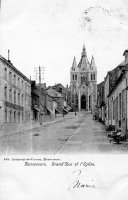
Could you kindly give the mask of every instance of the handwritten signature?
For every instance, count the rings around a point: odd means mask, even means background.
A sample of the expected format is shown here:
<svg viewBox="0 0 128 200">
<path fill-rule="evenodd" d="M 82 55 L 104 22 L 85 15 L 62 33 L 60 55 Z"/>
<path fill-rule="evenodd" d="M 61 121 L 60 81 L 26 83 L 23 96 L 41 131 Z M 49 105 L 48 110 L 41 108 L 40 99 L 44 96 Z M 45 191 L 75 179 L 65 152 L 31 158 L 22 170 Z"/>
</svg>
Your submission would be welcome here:
<svg viewBox="0 0 128 200">
<path fill-rule="evenodd" d="M 92 189 L 96 188 L 95 183 L 94 185 L 94 180 L 92 179 L 88 180 L 86 183 L 82 183 L 80 180 L 80 179 L 82 175 L 82 170 L 75 170 L 74 172 L 73 170 L 72 176 L 74 177 L 71 183 L 68 188 L 68 192 L 69 191 L 72 189 L 88 189 L 86 188 L 90 189 L 88 188 Z"/>
</svg>

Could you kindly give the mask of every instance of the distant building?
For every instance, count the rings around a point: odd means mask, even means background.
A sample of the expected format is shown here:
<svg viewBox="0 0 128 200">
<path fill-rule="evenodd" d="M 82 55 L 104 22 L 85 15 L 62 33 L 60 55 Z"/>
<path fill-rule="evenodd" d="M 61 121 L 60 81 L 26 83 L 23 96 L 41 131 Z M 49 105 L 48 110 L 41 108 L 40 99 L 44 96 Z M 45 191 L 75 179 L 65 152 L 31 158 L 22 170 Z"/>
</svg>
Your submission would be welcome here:
<svg viewBox="0 0 128 200">
<path fill-rule="evenodd" d="M 84 45 L 83 48 L 80 61 L 78 65 L 77 65 L 75 57 L 74 58 L 72 66 L 70 72 L 70 79 L 71 97 L 71 106 L 75 108 L 73 109 L 78 109 L 79 111 L 82 109 L 89 111 L 93 111 L 96 105 L 97 101 L 97 68 L 95 64 L 94 58 L 92 55 L 91 63 L 89 63 L 87 56 L 87 55 Z"/>
<path fill-rule="evenodd" d="M 51 87 L 48 87 L 50 88 L 46 88 L 48 89 L 46 90 L 48 95 L 53 98 L 53 99 L 56 103 L 56 107 L 57 105 L 56 110 L 57 111 L 60 113 L 63 113 L 63 111 L 66 112 L 68 112 L 65 108 L 67 105 L 66 101 L 64 100 L 62 94 L 58 92 Z"/>
<path fill-rule="evenodd" d="M 70 103 L 71 99 L 70 97 L 71 97 L 70 91 L 68 87 L 68 84 L 66 88 L 61 84 L 59 83 L 57 84 L 56 84 L 53 86 L 52 87 L 53 89 L 62 94 L 63 99 L 67 102 L 68 105 L 71 105 L 71 101 Z"/>
<path fill-rule="evenodd" d="M 16 68 L 14 66 L 11 62 L 10 60 L 7 60 L 1 56 L 0 57 L 0 124 L 2 128 L 11 127 L 14 125 L 18 124 L 23 124 L 30 121 L 31 117 L 31 81 Z"/>
</svg>

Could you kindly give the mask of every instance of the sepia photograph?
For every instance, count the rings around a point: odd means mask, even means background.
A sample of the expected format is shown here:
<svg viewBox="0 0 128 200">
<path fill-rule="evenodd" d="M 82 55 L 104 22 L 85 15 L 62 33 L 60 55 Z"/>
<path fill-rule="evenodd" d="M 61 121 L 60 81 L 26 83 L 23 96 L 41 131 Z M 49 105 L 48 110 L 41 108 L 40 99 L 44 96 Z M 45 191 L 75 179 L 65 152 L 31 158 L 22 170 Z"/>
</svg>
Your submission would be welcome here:
<svg viewBox="0 0 128 200">
<path fill-rule="evenodd" d="M 9 199 L 12 190 L 12 200 L 28 199 L 33 200 L 53 200 L 58 199 L 67 200 L 82 199 L 99 200 L 101 199 L 126 200 L 128 195 L 127 189 L 128 183 L 127 165 L 128 141 L 128 4 L 127 0 L 37 0 L 39 1 L 31 0 L 1 0 L 0 3 L 0 156 L 0 199 L 5 200 Z"/>
</svg>

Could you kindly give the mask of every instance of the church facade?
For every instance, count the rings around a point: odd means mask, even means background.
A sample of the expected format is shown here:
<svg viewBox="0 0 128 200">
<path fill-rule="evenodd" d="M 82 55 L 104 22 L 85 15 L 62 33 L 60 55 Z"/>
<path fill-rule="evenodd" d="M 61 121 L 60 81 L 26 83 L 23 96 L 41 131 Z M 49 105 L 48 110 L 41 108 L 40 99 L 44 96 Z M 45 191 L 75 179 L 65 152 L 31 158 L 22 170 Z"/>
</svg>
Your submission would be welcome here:
<svg viewBox="0 0 128 200">
<path fill-rule="evenodd" d="M 70 70 L 70 80 L 71 98 L 71 105 L 74 109 L 79 111 L 84 110 L 93 112 L 94 109 L 97 103 L 97 67 L 96 67 L 94 58 L 92 55 L 91 64 L 88 60 L 86 50 L 84 45 L 83 48 L 81 55 L 81 58 L 79 64 L 77 65 L 75 57 L 74 58 L 72 66 Z"/>
</svg>

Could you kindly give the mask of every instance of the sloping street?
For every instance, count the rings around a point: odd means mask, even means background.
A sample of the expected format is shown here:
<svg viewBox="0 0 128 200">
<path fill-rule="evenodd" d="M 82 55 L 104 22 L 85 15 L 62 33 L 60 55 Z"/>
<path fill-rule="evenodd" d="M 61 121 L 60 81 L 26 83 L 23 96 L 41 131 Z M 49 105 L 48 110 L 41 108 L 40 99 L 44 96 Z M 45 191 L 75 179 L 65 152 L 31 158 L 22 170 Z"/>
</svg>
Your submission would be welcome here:
<svg viewBox="0 0 128 200">
<path fill-rule="evenodd" d="M 127 142 L 122 142 L 120 145 L 112 142 L 111 144 L 107 138 L 105 127 L 104 125 L 92 119 L 92 115 L 89 113 L 84 111 L 79 113 L 75 117 L 75 113 L 70 113 L 64 117 L 57 117 L 50 121 L 44 122 L 43 125 L 27 131 L 3 137 L 0 138 L 0 150 L 1 154 L 44 154 L 42 155 L 49 154 L 58 154 L 93 153 L 128 153 L 128 146 Z"/>
</svg>

